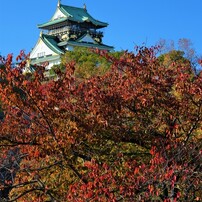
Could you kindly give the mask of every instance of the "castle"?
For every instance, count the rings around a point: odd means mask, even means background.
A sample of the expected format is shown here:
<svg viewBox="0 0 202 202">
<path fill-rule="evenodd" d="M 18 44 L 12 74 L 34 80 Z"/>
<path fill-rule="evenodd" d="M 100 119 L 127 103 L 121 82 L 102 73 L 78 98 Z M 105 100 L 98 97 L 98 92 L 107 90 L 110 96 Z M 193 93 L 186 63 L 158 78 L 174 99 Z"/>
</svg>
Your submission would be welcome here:
<svg viewBox="0 0 202 202">
<path fill-rule="evenodd" d="M 103 44 L 102 40 L 103 36 L 102 28 L 108 27 L 108 24 L 104 22 L 99 21 L 92 17 L 88 12 L 85 4 L 82 8 L 75 7 L 61 4 L 61 0 L 58 0 L 57 8 L 53 16 L 48 22 L 38 25 L 38 28 L 41 29 L 40 36 L 35 46 L 32 50 L 30 54 L 30 65 L 39 65 L 45 62 L 48 62 L 47 70 L 51 68 L 54 65 L 60 64 L 61 55 L 68 51 L 72 51 L 76 47 L 82 47 L 97 48 L 101 50 L 113 51 L 114 47 Z"/>
</svg>

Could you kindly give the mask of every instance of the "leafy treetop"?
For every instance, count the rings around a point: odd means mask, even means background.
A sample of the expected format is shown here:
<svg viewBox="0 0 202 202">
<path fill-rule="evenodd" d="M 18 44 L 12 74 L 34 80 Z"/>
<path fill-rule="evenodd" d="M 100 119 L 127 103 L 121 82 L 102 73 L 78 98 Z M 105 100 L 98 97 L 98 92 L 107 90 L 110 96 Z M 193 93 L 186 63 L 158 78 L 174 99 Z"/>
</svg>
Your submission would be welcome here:
<svg viewBox="0 0 202 202">
<path fill-rule="evenodd" d="M 4 63 L 5 69 L 0 69 L 0 76 L 4 82 L 0 82 L 0 94 L 4 119 L 0 123 L 0 141 L 1 159 L 7 159 L 6 152 L 16 148 L 19 152 L 12 158 L 14 163 L 23 155 L 17 170 L 8 169 L 15 173 L 15 178 L 11 180 L 0 182 L 2 193 L 1 198 L 10 201 L 113 201 L 162 201 L 166 202 L 177 201 L 201 201 L 201 157 L 202 151 L 201 147 L 202 117 L 202 75 L 195 75 L 190 63 L 172 63 L 166 67 L 156 56 L 156 48 L 141 47 L 136 49 L 135 53 L 125 51 L 118 57 L 103 51 L 97 53 L 106 63 L 107 71 L 82 78 L 76 74 L 78 65 L 82 65 L 71 61 L 66 64 L 66 71 L 56 70 L 58 80 L 52 80 L 44 83 L 44 67 L 37 67 L 33 76 L 30 80 L 20 72 L 25 64 L 25 56 L 22 51 L 17 59 L 22 60 L 17 69 L 11 69 L 12 55 L 9 55 Z M 5 165 L 2 160 L 1 165 Z"/>
</svg>

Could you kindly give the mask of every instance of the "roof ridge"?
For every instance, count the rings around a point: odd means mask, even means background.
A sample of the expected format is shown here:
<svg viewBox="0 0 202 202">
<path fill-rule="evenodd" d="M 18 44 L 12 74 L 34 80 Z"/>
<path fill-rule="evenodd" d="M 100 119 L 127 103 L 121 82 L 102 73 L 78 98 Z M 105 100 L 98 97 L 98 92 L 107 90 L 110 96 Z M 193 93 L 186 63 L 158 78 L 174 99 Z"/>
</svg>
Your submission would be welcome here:
<svg viewBox="0 0 202 202">
<path fill-rule="evenodd" d="M 70 7 L 76 9 L 81 9 L 86 11 L 84 8 L 72 6 L 61 4 L 60 5 L 61 8 L 62 6 L 65 7 Z"/>
</svg>

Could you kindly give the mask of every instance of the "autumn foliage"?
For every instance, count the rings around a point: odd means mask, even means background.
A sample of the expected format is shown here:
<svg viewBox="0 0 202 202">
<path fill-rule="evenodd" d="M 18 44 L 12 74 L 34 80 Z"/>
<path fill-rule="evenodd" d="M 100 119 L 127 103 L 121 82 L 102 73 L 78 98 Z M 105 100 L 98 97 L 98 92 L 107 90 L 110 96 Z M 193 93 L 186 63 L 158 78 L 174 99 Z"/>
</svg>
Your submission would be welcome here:
<svg viewBox="0 0 202 202">
<path fill-rule="evenodd" d="M 56 68 L 57 80 L 44 81 L 44 67 L 37 67 L 33 75 L 29 78 L 21 72 L 25 65 L 26 57 L 23 52 L 18 56 L 19 64 L 15 69 L 11 69 L 12 55 L 9 55 L 0 70 L 0 92 L 1 106 L 4 116 L 0 124 L 0 141 L 1 159 L 0 172 L 7 170 L 7 175 L 12 177 L 0 177 L 0 197 L 6 201 L 39 201 L 104 201 L 161 201 L 165 202 L 178 201 L 200 201 L 202 193 L 202 106 L 202 74 L 195 75 L 189 62 L 173 62 L 165 66 L 156 55 L 157 48 L 136 48 L 135 53 L 125 52 L 118 58 L 103 52 L 96 52 L 112 65 L 104 74 L 92 76 L 82 80 L 75 75 L 75 62 L 71 61 L 67 64 L 65 73 Z M 8 159 L 8 151 L 12 151 L 12 155 Z"/>
</svg>

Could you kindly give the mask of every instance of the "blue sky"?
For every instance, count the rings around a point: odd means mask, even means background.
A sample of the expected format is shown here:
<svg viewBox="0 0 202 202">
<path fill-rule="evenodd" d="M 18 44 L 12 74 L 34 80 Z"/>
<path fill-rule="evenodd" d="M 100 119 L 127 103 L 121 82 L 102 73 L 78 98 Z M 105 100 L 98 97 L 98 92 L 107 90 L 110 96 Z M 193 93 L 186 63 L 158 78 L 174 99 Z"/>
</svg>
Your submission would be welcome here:
<svg viewBox="0 0 202 202">
<path fill-rule="evenodd" d="M 202 0 L 99 0 L 61 0 L 62 4 L 81 7 L 86 3 L 88 11 L 94 18 L 109 23 L 109 25 L 104 31 L 105 36 L 103 40 L 104 43 L 115 47 L 115 50 L 127 50 L 132 51 L 135 45 L 145 45 L 150 46 L 155 45 L 160 39 L 173 40 L 177 44 L 178 39 L 182 38 L 186 38 L 191 40 L 196 51 L 200 55 L 202 55 Z M 51 18 L 55 11 L 57 3 L 57 0 L 36 0 L 32 1 L 22 0 L 0 0 L 0 54 L 5 56 L 9 53 L 18 54 L 21 49 L 23 49 L 28 53 L 34 46 L 38 39 L 40 31 L 36 25 L 46 22 Z"/>
</svg>

